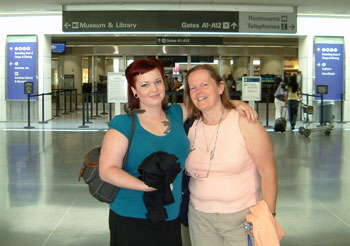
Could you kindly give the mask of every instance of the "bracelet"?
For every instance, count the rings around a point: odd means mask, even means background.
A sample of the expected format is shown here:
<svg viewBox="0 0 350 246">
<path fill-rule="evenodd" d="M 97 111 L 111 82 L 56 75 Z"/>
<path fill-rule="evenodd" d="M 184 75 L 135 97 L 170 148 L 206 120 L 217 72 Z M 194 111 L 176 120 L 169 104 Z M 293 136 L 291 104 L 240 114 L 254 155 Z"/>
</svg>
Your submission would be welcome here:
<svg viewBox="0 0 350 246">
<path fill-rule="evenodd" d="M 276 216 L 276 212 L 272 213 L 272 216 L 275 217 Z"/>
</svg>

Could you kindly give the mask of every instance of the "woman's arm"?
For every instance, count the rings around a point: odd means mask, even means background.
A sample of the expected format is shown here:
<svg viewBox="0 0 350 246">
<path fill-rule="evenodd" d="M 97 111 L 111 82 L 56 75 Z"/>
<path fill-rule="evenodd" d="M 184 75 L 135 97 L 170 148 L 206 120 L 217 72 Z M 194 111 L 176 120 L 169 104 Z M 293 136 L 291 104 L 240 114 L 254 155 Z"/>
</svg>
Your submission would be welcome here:
<svg viewBox="0 0 350 246">
<path fill-rule="evenodd" d="M 246 103 L 242 101 L 238 100 L 231 100 L 232 105 L 234 106 L 238 113 L 244 117 L 246 117 L 249 122 L 257 122 L 258 120 L 258 116 L 257 112 Z M 184 103 L 180 103 L 178 104 L 182 107 L 183 115 L 183 122 L 185 122 L 188 117 L 188 110 L 185 104 Z"/>
<path fill-rule="evenodd" d="M 271 141 L 265 129 L 259 122 L 255 123 L 249 123 L 244 117 L 240 117 L 239 121 L 240 127 L 242 134 L 246 141 L 247 145 L 248 151 L 252 157 L 258 169 L 259 173 L 261 177 L 261 183 L 263 198 L 266 202 L 272 214 L 276 212 L 277 189 L 278 191 L 277 179 L 273 149 Z"/>
<path fill-rule="evenodd" d="M 188 116 L 188 110 L 185 104 L 183 103 L 179 103 L 180 107 L 181 106 L 183 114 L 183 123 L 187 120 Z"/>
<path fill-rule="evenodd" d="M 246 103 L 242 101 L 238 100 L 231 100 L 231 104 L 234 106 L 241 116 L 243 116 L 247 118 L 248 122 L 257 122 L 258 120 L 258 115 L 256 111 Z"/>
<path fill-rule="evenodd" d="M 135 190 L 146 191 L 154 191 L 155 189 L 148 186 L 142 181 L 122 170 L 123 159 L 127 150 L 128 144 L 128 140 L 123 134 L 116 130 L 111 129 L 105 134 L 103 142 L 99 162 L 99 172 L 101 180 L 105 181 L 118 187 L 126 188 Z"/>
</svg>

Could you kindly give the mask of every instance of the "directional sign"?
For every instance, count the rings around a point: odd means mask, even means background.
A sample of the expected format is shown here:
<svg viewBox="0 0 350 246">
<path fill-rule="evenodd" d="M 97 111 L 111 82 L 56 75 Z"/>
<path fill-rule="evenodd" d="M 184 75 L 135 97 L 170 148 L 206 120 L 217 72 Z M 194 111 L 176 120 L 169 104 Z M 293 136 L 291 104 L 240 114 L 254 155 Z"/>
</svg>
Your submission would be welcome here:
<svg viewBox="0 0 350 246">
<path fill-rule="evenodd" d="M 178 32 L 238 32 L 238 12 L 220 12 L 220 13 L 212 11 L 63 11 L 63 31 L 66 32 L 127 32 Z"/>
<path fill-rule="evenodd" d="M 239 32 L 245 32 L 252 33 L 250 32 L 265 33 L 297 33 L 297 17 L 296 13 L 277 13 L 247 12 L 239 12 L 239 21 L 240 25 L 239 28 Z"/>
<path fill-rule="evenodd" d="M 292 13 L 278 13 L 274 12 L 270 13 L 254 12 L 220 11 L 63 11 L 63 21 L 62 26 L 64 32 L 211 32 L 226 33 L 246 32 L 250 33 L 254 32 L 265 33 L 297 33 L 297 19 L 296 12 Z"/>
<path fill-rule="evenodd" d="M 321 38 L 323 39 L 317 38 L 315 40 L 315 86 L 324 85 L 328 85 L 328 94 L 324 94 L 324 99 L 329 100 L 341 100 L 341 96 L 344 92 L 344 44 L 338 42 L 334 44 L 334 38 Z"/>
<path fill-rule="evenodd" d="M 37 56 L 37 45 L 36 41 L 32 42 L 13 42 L 9 39 L 7 43 L 7 100 L 18 100 L 27 99 L 27 95 L 23 94 L 24 86 L 24 82 L 34 82 L 34 94 L 36 90 Z"/>
<path fill-rule="evenodd" d="M 156 40 L 157 44 L 164 45 L 223 45 L 223 38 L 221 37 L 157 37 Z"/>
</svg>

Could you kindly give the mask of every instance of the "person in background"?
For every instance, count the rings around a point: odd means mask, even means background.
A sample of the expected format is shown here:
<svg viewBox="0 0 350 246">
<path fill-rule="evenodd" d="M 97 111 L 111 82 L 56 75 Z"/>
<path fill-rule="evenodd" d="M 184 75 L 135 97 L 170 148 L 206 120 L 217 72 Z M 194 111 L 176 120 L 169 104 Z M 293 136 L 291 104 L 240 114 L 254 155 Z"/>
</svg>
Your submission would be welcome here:
<svg viewBox="0 0 350 246">
<path fill-rule="evenodd" d="M 165 87 L 164 83 L 165 77 L 164 68 L 161 62 L 154 58 L 140 58 L 129 65 L 125 72 L 128 84 L 128 100 L 130 109 L 140 109 L 146 112 L 135 116 L 136 123 L 133 140 L 130 146 L 125 168 L 121 168 L 128 145 L 131 128 L 131 118 L 127 115 L 118 115 L 114 117 L 104 138 L 100 156 L 99 172 L 101 179 L 120 188 L 114 200 L 110 205 L 109 219 L 110 239 L 110 246 L 143 245 L 162 246 L 166 245 L 175 246 L 181 245 L 181 238 L 179 218 L 180 202 L 181 202 L 182 172 L 178 174 L 172 185 L 172 192 L 175 202 L 165 207 L 168 217 L 165 221 L 154 223 L 145 218 L 147 211 L 143 199 L 143 193 L 156 190 L 139 179 L 138 167 L 146 157 L 155 152 L 160 151 L 175 155 L 183 168 L 190 146 L 183 125 L 188 115 L 186 106 L 182 104 L 174 104 L 169 107 L 165 101 Z M 231 102 L 241 109 L 241 113 L 246 115 L 250 119 L 256 120 L 255 112 L 245 103 L 238 101 Z"/>
<path fill-rule="evenodd" d="M 276 80 L 276 88 L 277 88 L 274 93 L 275 115 L 275 120 L 279 118 L 284 116 L 285 106 L 285 98 L 287 94 L 286 89 L 286 85 L 282 79 L 281 77 L 277 77 Z"/>
<path fill-rule="evenodd" d="M 174 79 L 173 87 L 172 90 L 175 91 L 179 91 L 182 84 L 178 79 L 176 76 Z"/>
<path fill-rule="evenodd" d="M 227 80 L 225 80 L 229 95 L 231 94 L 229 93 L 233 91 L 233 86 L 234 80 L 232 74 L 228 74 L 227 78 L 225 79 Z"/>
<path fill-rule="evenodd" d="M 290 124 L 291 130 L 294 130 L 295 128 L 296 123 L 298 114 L 299 102 L 299 101 L 302 97 L 301 89 L 298 83 L 297 82 L 297 77 L 294 75 L 292 75 L 289 80 L 287 87 L 287 94 L 285 98 L 285 103 L 287 104 L 288 110 L 288 116 Z"/>
<path fill-rule="evenodd" d="M 190 177 L 189 187 L 190 195 L 190 201 L 188 217 L 191 242 L 193 246 L 222 246 L 227 245 L 246 246 L 248 242 L 246 232 L 243 227 L 250 207 L 257 204 L 261 199 L 265 200 L 272 215 L 276 214 L 277 184 L 277 177 L 275 167 L 274 155 L 271 141 L 265 129 L 259 122 L 251 123 L 244 117 L 240 117 L 239 113 L 232 107 L 227 94 L 227 89 L 223 80 L 216 69 L 209 65 L 198 65 L 189 70 L 185 84 L 185 101 L 188 101 L 188 113 L 195 118 L 188 135 L 191 146 L 190 152 L 186 161 L 186 166 L 185 170 Z M 262 198 L 259 192 L 260 184 L 262 192 Z"/>
</svg>

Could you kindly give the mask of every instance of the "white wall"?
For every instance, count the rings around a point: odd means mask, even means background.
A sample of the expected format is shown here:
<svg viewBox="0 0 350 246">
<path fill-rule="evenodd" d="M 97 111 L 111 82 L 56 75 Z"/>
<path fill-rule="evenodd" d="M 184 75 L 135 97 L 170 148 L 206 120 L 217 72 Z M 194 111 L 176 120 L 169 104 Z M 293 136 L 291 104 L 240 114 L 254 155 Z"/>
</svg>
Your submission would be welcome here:
<svg viewBox="0 0 350 246">
<path fill-rule="evenodd" d="M 282 73 L 282 57 L 280 56 L 261 56 L 260 58 L 261 62 L 260 67 L 260 74 L 263 75 L 268 74 L 281 75 Z"/>
</svg>

